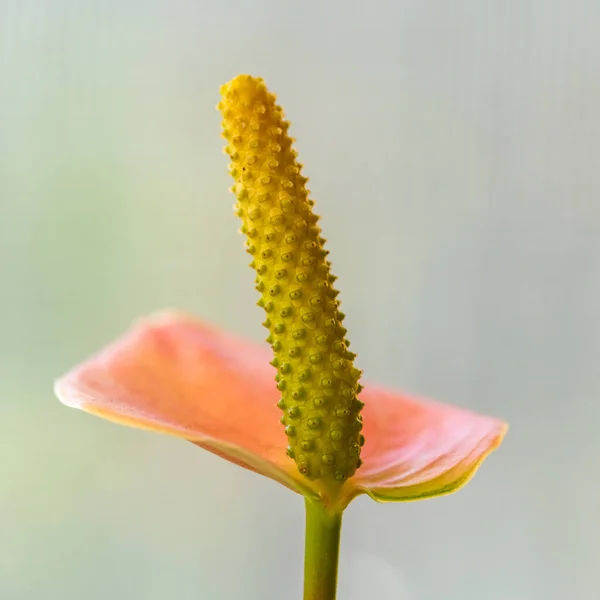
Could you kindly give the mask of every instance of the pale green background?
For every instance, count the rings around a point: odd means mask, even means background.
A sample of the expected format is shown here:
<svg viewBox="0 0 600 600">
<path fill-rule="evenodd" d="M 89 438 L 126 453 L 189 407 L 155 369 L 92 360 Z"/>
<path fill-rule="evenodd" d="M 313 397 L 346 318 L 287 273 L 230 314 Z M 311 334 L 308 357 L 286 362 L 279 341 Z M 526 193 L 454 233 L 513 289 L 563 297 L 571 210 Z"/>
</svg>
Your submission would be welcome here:
<svg viewBox="0 0 600 600">
<path fill-rule="evenodd" d="M 61 406 L 52 395 L 52 379 L 120 333 L 136 317 L 166 306 L 181 307 L 251 338 L 262 339 L 261 316 L 234 215 L 217 111 L 218 87 L 240 71 L 264 76 L 287 110 L 322 218 L 353 342 L 367 377 L 506 418 L 513 426 L 502 450 L 493 455 L 469 487 L 452 497 L 408 505 L 378 505 L 363 497 L 346 513 L 341 563 L 340 600 L 594 600 L 600 597 L 600 375 L 600 2 L 550 0 L 331 2 L 157 0 L 0 2 L 0 598 L 4 600 L 301 599 L 303 518 L 301 499 L 274 483 L 233 466 L 182 441 L 122 428 Z"/>
</svg>

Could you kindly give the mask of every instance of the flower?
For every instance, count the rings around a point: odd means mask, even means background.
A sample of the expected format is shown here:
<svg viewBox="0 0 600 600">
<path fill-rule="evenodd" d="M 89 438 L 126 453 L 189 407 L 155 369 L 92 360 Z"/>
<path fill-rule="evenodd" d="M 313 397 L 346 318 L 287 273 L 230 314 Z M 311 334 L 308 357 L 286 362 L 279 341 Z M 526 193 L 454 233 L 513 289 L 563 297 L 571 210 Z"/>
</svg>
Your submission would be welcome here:
<svg viewBox="0 0 600 600">
<path fill-rule="evenodd" d="M 297 161 L 283 113 L 261 79 L 240 75 L 222 88 L 221 112 L 237 202 L 235 209 L 247 238 L 246 247 L 256 273 L 256 289 L 260 292 L 271 351 L 265 346 L 245 341 L 188 316 L 169 311 L 143 320 L 116 342 L 60 379 L 54 388 L 62 402 L 116 422 L 179 436 L 232 462 L 266 476 L 339 512 L 355 497 L 364 492 L 379 501 L 415 500 L 453 492 L 466 484 L 487 455 L 500 444 L 507 426 L 499 420 L 455 407 L 415 398 L 375 385 L 358 383 L 362 373 L 356 367 L 346 334 L 323 237 Z"/>
<path fill-rule="evenodd" d="M 378 501 L 414 500 L 453 492 L 466 484 L 486 456 L 500 444 L 507 427 L 500 421 L 452 406 L 414 398 L 367 382 L 362 392 L 365 442 L 362 467 L 342 485 L 337 498 L 324 498 L 318 480 L 312 481 L 303 476 L 286 454 L 287 440 L 279 423 L 278 392 L 273 380 L 275 368 L 269 364 L 270 351 L 265 345 L 246 341 L 193 318 L 173 312 L 164 312 L 141 321 L 121 338 L 59 380 L 55 387 L 57 396 L 65 404 L 122 424 L 181 437 L 234 463 L 271 478 L 301 494 L 344 506 L 355 496 L 365 492 Z"/>
</svg>

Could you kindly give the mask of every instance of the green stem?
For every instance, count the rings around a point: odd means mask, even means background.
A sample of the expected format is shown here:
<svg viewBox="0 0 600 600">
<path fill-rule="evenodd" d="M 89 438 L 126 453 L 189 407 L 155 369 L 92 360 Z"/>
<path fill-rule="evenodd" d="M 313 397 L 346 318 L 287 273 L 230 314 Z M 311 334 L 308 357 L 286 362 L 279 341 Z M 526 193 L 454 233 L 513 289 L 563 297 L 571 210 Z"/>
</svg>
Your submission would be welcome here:
<svg viewBox="0 0 600 600">
<path fill-rule="evenodd" d="M 335 600 L 336 596 L 338 561 L 342 515 L 341 511 L 331 511 L 319 502 L 305 498 L 306 514 L 304 600 Z"/>
</svg>

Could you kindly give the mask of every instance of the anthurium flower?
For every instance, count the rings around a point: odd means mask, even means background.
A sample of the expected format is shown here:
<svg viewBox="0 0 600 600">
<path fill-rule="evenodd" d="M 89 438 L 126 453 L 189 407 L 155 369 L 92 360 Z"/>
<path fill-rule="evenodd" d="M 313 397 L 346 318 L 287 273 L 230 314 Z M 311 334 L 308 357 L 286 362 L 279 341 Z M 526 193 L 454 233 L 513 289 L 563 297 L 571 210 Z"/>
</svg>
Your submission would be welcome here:
<svg viewBox="0 0 600 600">
<path fill-rule="evenodd" d="M 245 341 L 191 317 L 169 312 L 145 319 L 110 346 L 57 381 L 56 394 L 66 404 L 120 423 L 179 436 L 232 462 L 276 480 L 306 497 L 307 517 L 305 573 L 305 600 L 332 600 L 335 595 L 341 512 L 354 497 L 364 492 L 379 501 L 413 500 L 451 493 L 467 482 L 487 455 L 499 445 L 507 427 L 502 422 L 455 407 L 415 398 L 372 384 L 359 384 L 362 373 L 355 365 L 336 290 L 313 202 L 309 197 L 283 113 L 261 79 L 241 75 L 222 87 L 223 132 L 237 199 L 235 210 L 241 220 L 260 298 L 257 304 L 265 310 L 268 346 Z"/>
</svg>

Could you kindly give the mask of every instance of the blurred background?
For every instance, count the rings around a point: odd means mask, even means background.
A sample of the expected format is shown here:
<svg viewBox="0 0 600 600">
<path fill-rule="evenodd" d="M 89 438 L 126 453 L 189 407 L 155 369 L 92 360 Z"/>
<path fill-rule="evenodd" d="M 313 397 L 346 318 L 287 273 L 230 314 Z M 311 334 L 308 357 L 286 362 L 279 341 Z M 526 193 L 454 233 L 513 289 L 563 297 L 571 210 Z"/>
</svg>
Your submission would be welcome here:
<svg viewBox="0 0 600 600">
<path fill-rule="evenodd" d="M 121 333 L 135 318 L 166 306 L 179 307 L 252 339 L 262 339 L 261 316 L 234 214 L 216 104 L 220 85 L 241 71 L 263 76 L 287 111 L 329 244 L 352 342 L 367 378 L 495 415 L 512 423 L 509 435 L 467 488 L 450 497 L 403 505 L 380 505 L 360 497 L 345 514 L 339 600 L 535 600 L 600 598 L 599 437 L 600 357 L 600 4 L 596 1 L 391 0 L 374 2 L 141 0 L 0 0 L 0 599 L 75 600 L 301 598 L 304 510 L 300 496 L 179 440 L 122 428 L 61 406 L 52 394 L 53 379 Z"/>
</svg>

